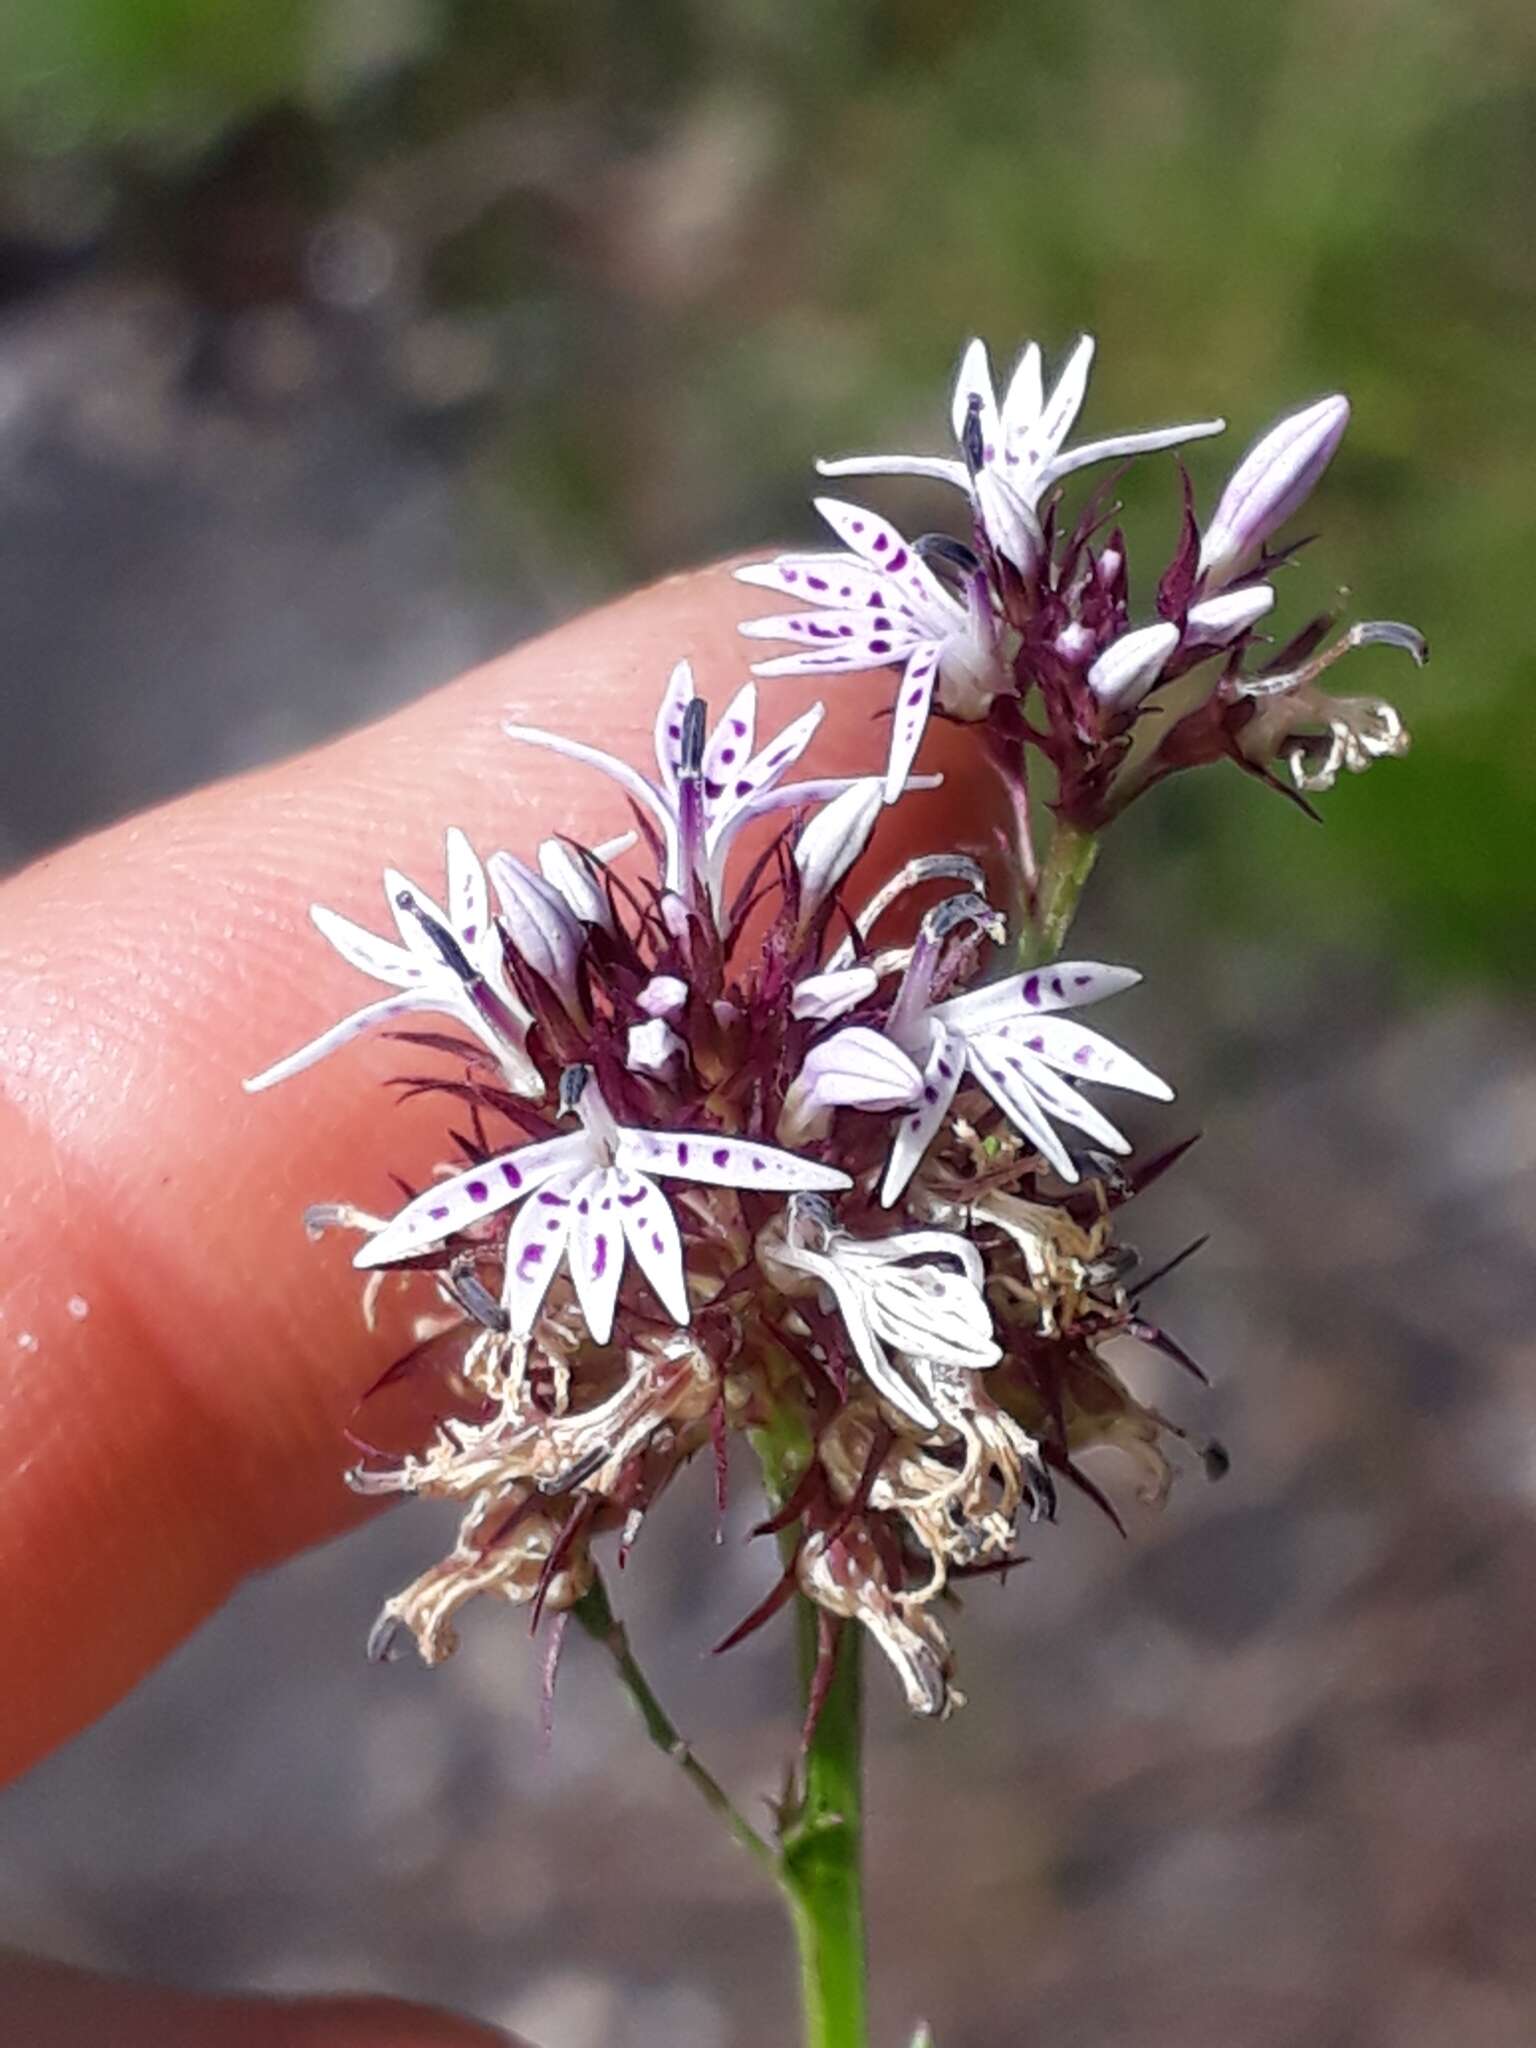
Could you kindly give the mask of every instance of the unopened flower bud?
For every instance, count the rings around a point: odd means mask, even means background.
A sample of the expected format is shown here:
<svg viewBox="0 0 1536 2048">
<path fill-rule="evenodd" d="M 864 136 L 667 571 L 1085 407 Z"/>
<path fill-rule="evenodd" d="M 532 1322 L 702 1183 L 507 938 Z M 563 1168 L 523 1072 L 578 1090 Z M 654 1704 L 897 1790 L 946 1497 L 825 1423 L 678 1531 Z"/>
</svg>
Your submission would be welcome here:
<svg viewBox="0 0 1536 2048">
<path fill-rule="evenodd" d="M 1275 591 L 1269 584 L 1261 583 L 1222 593 L 1192 605 L 1186 614 L 1186 644 L 1225 645 L 1253 626 L 1274 607 Z"/>
<path fill-rule="evenodd" d="M 1091 691 L 1106 710 L 1128 709 L 1137 704 L 1154 682 L 1180 640 L 1177 626 L 1164 622 L 1127 632 L 1111 644 L 1089 669 L 1087 679 Z"/>
<path fill-rule="evenodd" d="M 492 856 L 487 867 L 501 905 L 504 924 L 515 951 L 539 977 L 553 989 L 570 1011 L 580 1010 L 576 975 L 585 933 L 559 890 L 516 857 L 502 851 Z"/>
<path fill-rule="evenodd" d="M 656 975 L 642 987 L 636 999 L 638 1007 L 650 1018 L 672 1018 L 680 1014 L 687 1005 L 689 994 L 688 984 L 676 976 Z"/>
<path fill-rule="evenodd" d="M 538 848 L 538 863 L 543 879 L 559 893 L 574 916 L 583 923 L 613 930 L 612 909 L 601 879 L 601 867 L 633 844 L 636 836 L 632 833 L 591 852 L 560 838 L 545 839 Z"/>
<path fill-rule="evenodd" d="M 1207 589 L 1219 589 L 1252 560 L 1264 541 L 1290 518 L 1314 489 L 1340 443 L 1351 413 L 1347 399 L 1336 393 L 1282 420 L 1255 445 L 1229 480 L 1203 541 L 1197 570 Z"/>
<path fill-rule="evenodd" d="M 664 1075 L 684 1053 L 684 1042 L 663 1017 L 657 1017 L 629 1028 L 627 1039 L 626 1065 L 632 1071 L 658 1076 Z"/>
</svg>

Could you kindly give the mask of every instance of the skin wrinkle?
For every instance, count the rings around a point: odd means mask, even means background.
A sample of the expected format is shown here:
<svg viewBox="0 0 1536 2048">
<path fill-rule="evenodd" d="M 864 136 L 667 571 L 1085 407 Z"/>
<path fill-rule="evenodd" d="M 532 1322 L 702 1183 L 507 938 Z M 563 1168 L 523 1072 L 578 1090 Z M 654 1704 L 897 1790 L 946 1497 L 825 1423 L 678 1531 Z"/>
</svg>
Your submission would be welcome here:
<svg viewBox="0 0 1536 2048">
<path fill-rule="evenodd" d="M 382 1079 L 439 1060 L 383 1040 L 361 1041 L 266 1096 L 245 1097 L 238 1083 L 376 991 L 325 947 L 306 914 L 315 899 L 387 932 L 380 870 L 389 861 L 438 894 L 444 827 L 460 823 L 484 853 L 503 843 L 526 856 L 552 831 L 593 841 L 629 825 L 623 798 L 583 765 L 517 748 L 499 729 L 508 716 L 580 733 L 644 765 L 660 688 L 679 653 L 695 659 L 703 691 L 718 702 L 742 680 L 741 591 L 715 570 L 628 599 L 516 651 L 439 694 L 297 761 L 203 791 L 53 856 L 0 889 L 0 1097 L 7 1169 L 0 1191 L 0 1468 L 21 1474 L 0 1497 L 0 1628 L 6 1641 L 65 1643 L 0 1717 L 0 1778 L 100 1712 L 252 1570 L 354 1521 L 362 1510 L 342 1488 L 343 1429 L 358 1395 L 406 1345 L 406 1301 L 393 1295 L 382 1333 L 367 1333 L 343 1239 L 310 1246 L 299 1222 L 308 1202 L 339 1196 L 393 1209 L 390 1166 L 422 1185 L 442 1149 L 444 1105 L 428 1100 L 383 1112 Z M 826 686 L 828 720 L 815 757 L 823 773 L 879 768 L 884 744 L 868 716 L 886 697 L 878 677 Z M 936 798 L 915 795 L 883 830 L 874 870 L 945 834 Z M 764 721 L 787 722 L 819 693 L 801 682 L 763 686 Z M 974 776 L 950 791 L 967 842 L 987 837 Z M 936 731 L 924 766 L 956 759 L 955 734 Z M 75 1293 L 93 1304 L 84 1323 L 66 1314 Z M 68 1614 L 53 1609 L 60 1580 L 72 1588 Z M 15 1349 L 20 1330 L 39 1338 L 35 1353 Z M 37 1457 L 39 1428 L 56 1449 Z"/>
</svg>

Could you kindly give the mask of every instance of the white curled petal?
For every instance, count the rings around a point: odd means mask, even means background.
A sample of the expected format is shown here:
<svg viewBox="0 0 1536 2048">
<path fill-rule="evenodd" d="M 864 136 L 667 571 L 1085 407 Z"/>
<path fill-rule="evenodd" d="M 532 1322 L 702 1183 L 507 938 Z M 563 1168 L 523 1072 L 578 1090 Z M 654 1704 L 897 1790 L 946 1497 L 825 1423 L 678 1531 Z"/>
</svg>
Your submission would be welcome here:
<svg viewBox="0 0 1536 2048">
<path fill-rule="evenodd" d="M 517 1337 L 531 1336 L 543 1304 L 564 1256 L 575 1220 L 574 1190 L 588 1174 L 589 1170 L 554 1177 L 518 1210 L 508 1237 L 502 1301 L 510 1318 L 512 1334 Z"/>
<path fill-rule="evenodd" d="M 1100 704 L 1110 710 L 1128 708 L 1139 702 L 1150 688 L 1178 644 L 1180 636 L 1177 626 L 1170 622 L 1161 622 L 1125 633 L 1109 645 L 1087 671 L 1087 683 Z"/>
<path fill-rule="evenodd" d="M 832 1021 L 876 992 L 880 976 L 871 968 L 860 965 L 830 970 L 805 977 L 796 985 L 791 1004 L 792 1016 L 802 1020 Z"/>
<path fill-rule="evenodd" d="M 706 1132 L 662 1132 L 620 1127 L 615 1163 L 639 1174 L 687 1180 L 703 1184 L 776 1192 L 797 1190 L 829 1192 L 851 1186 L 849 1175 L 764 1143 Z"/>
<path fill-rule="evenodd" d="M 1141 981 L 1140 973 L 1130 968 L 1085 961 L 1066 961 L 1047 967 L 1027 970 L 939 1004 L 931 1014 L 968 1033 L 1019 1017 L 1087 1006 L 1128 989 Z"/>
<path fill-rule="evenodd" d="M 665 1309 L 681 1325 L 691 1320 L 681 1239 L 673 1208 L 662 1191 L 642 1175 L 619 1168 L 614 1171 L 617 1185 L 617 1209 L 630 1251 Z"/>
<path fill-rule="evenodd" d="M 1040 1016 L 1000 1026 L 993 1035 L 1036 1056 L 1058 1071 L 1083 1081 L 1111 1085 L 1162 1101 L 1174 1100 L 1174 1091 L 1162 1078 L 1103 1036 L 1065 1018 Z"/>
<path fill-rule="evenodd" d="M 962 1078 L 965 1062 L 965 1040 L 960 1034 L 934 1022 L 932 1045 L 923 1071 L 921 1095 L 912 1111 L 901 1119 L 892 1147 L 880 1192 L 881 1205 L 889 1209 L 905 1189 L 947 1115 Z"/>
<path fill-rule="evenodd" d="M 583 1318 L 595 1342 L 606 1345 L 612 1336 L 616 1302 L 624 1258 L 625 1234 L 616 1204 L 621 1180 L 615 1169 L 594 1169 L 571 1190 L 575 1214 L 567 1249 L 567 1259 Z"/>
<path fill-rule="evenodd" d="M 893 802 L 905 785 L 926 728 L 938 677 L 940 649 L 936 643 L 928 642 L 913 649 L 899 687 L 893 721 L 891 750 L 885 781 L 885 802 Z"/>
<path fill-rule="evenodd" d="M 431 995 L 422 995 L 412 992 L 383 998 L 358 1010 L 330 1027 L 305 1045 L 242 1083 L 247 1093 L 261 1092 L 301 1072 L 379 1024 L 422 1011 L 445 1010 L 449 1006 Z"/>
<path fill-rule="evenodd" d="M 992 1334 L 992 1319 L 984 1299 L 965 1277 L 934 1266 L 916 1267 L 890 1266 L 870 1286 L 870 1319 L 879 1338 L 909 1357 L 959 1369 L 987 1369 L 998 1363 L 1002 1354 Z"/>
<path fill-rule="evenodd" d="M 809 917 L 841 882 L 867 846 L 885 799 L 879 778 L 864 778 L 845 790 L 807 823 L 795 842 L 793 857 L 800 879 L 802 915 Z M 796 1010 L 797 1015 L 816 1014 Z"/>
<path fill-rule="evenodd" d="M 864 1026 L 851 1026 L 813 1047 L 804 1061 L 796 1086 L 804 1089 L 815 1102 L 825 1107 L 854 1107 L 877 1111 L 899 1108 L 920 1099 L 923 1083 L 919 1070 L 905 1052 L 884 1034 Z"/>
<path fill-rule="evenodd" d="M 696 693 L 691 665 L 683 660 L 674 667 L 663 695 L 654 730 L 655 752 L 661 785 L 668 793 L 675 796 L 678 784 L 678 771 L 686 707 Z"/>
<path fill-rule="evenodd" d="M 310 916 L 315 926 L 347 963 L 373 978 L 401 988 L 416 986 L 429 977 L 436 962 L 428 963 L 404 947 L 378 937 L 344 916 L 321 905 L 311 905 Z"/>
<path fill-rule="evenodd" d="M 892 1405 L 925 1428 L 936 1428 L 939 1418 L 922 1394 L 890 1358 L 875 1331 L 867 1305 L 867 1289 L 839 1274 L 834 1259 L 817 1262 L 834 1299 L 857 1358 L 869 1381 Z"/>
<path fill-rule="evenodd" d="M 398 1212 L 380 1233 L 361 1246 L 352 1260 L 356 1268 L 371 1269 L 435 1245 L 527 1196 L 586 1156 L 589 1142 L 581 1132 L 536 1143 L 493 1157 L 428 1188 Z"/>
<path fill-rule="evenodd" d="M 1054 1131 L 1028 1079 L 1023 1060 L 993 1040 L 972 1038 L 967 1040 L 967 1057 L 971 1069 L 1011 1122 L 1065 1181 L 1075 1183 L 1078 1173 L 1058 1134 Z"/>
</svg>

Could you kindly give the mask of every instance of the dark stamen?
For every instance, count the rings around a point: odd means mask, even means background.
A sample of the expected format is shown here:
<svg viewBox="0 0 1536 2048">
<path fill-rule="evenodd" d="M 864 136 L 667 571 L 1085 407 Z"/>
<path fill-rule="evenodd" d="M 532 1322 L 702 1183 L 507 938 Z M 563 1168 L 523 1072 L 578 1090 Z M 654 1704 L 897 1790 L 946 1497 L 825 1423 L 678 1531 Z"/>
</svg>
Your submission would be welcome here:
<svg viewBox="0 0 1536 2048">
<path fill-rule="evenodd" d="M 396 905 L 418 923 L 450 970 L 462 981 L 470 982 L 479 979 L 477 972 L 452 934 L 425 910 L 410 891 L 402 890 L 396 896 Z"/>
<path fill-rule="evenodd" d="M 679 774 L 681 778 L 696 779 L 701 775 L 706 735 L 707 707 L 705 700 L 696 696 L 690 699 L 684 711 L 679 761 Z"/>
<path fill-rule="evenodd" d="M 559 1113 L 567 1116 L 575 1112 L 591 1076 L 591 1067 L 583 1063 L 576 1063 L 562 1070 L 559 1086 Z"/>
<path fill-rule="evenodd" d="M 961 436 L 962 452 L 973 481 L 984 465 L 985 455 L 984 437 L 981 421 L 981 397 L 973 392 L 969 398 L 966 416 Z"/>
</svg>

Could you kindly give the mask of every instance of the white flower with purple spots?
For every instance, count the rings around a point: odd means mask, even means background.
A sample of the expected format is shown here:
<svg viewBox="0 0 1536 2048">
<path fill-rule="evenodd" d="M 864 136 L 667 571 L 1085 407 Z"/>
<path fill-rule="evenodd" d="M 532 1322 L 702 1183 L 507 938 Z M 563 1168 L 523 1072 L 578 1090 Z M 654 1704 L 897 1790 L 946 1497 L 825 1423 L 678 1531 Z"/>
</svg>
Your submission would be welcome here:
<svg viewBox="0 0 1536 2048">
<path fill-rule="evenodd" d="M 355 1254 L 354 1265 L 367 1270 L 411 1257 L 513 1205 L 521 1204 L 506 1243 L 503 1301 L 514 1337 L 531 1336 L 555 1273 L 566 1260 L 584 1320 L 596 1343 L 608 1343 L 626 1255 L 632 1255 L 666 1311 L 679 1325 L 689 1322 L 690 1312 L 680 1231 L 669 1200 L 656 1183 L 660 1178 L 765 1192 L 840 1190 L 851 1185 L 848 1175 L 758 1141 L 705 1132 L 634 1129 L 617 1124 L 589 1068 L 567 1068 L 561 1087 L 562 1107 L 576 1110 L 582 1128 L 498 1155 L 431 1187 L 404 1208 Z"/>
<path fill-rule="evenodd" d="M 929 1000 L 941 942 L 962 918 L 980 919 L 977 899 L 958 898 L 926 919 L 883 1030 L 854 1024 L 813 1046 L 787 1099 L 779 1133 L 792 1141 L 818 1128 L 831 1110 L 844 1107 L 883 1113 L 905 1110 L 891 1147 L 880 1198 L 887 1208 L 899 1199 L 942 1125 L 967 1070 L 985 1088 L 1015 1127 L 1065 1181 L 1076 1182 L 1078 1172 L 1051 1119 L 1072 1125 L 1115 1153 L 1129 1152 L 1128 1140 L 1060 1075 L 1122 1088 L 1166 1101 L 1174 1094 L 1164 1080 L 1105 1038 L 1058 1014 L 1120 992 L 1141 979 L 1133 969 L 1073 961 L 1020 973 L 934 1005 Z"/>
<path fill-rule="evenodd" d="M 1020 569 L 1029 569 L 1043 545 L 1038 508 L 1048 491 L 1065 476 L 1099 462 L 1153 452 L 1224 431 L 1224 421 L 1212 420 L 1110 437 L 1069 449 L 1064 444 L 1083 406 L 1095 343 L 1086 335 L 1077 344 L 1049 395 L 1045 393 L 1041 350 L 1033 341 L 1024 349 L 999 407 L 985 343 L 973 338 L 964 353 L 952 404 L 952 425 L 963 458 L 870 455 L 818 462 L 820 473 L 830 476 L 898 474 L 936 479 L 966 490 L 994 547 Z"/>
<path fill-rule="evenodd" d="M 783 777 L 802 755 L 824 717 L 824 706 L 815 705 L 759 749 L 755 746 L 757 691 L 748 683 L 731 700 L 709 734 L 705 733 L 705 706 L 696 691 L 690 664 L 684 661 L 673 669 L 655 725 L 656 778 L 652 781 L 624 761 L 600 749 L 538 728 L 509 723 L 504 729 L 509 737 L 577 759 L 613 778 L 659 825 L 665 851 L 664 887 L 678 894 L 697 882 L 718 916 L 722 903 L 725 867 L 733 838 L 746 823 L 763 813 L 830 800 L 854 785 L 855 778 L 827 778 L 785 784 Z"/>
<path fill-rule="evenodd" d="M 1011 686 L 995 606 L 979 567 L 965 577 L 963 599 L 949 591 L 895 527 L 861 507 L 830 499 L 817 499 L 815 507 L 844 543 L 847 553 L 791 554 L 736 570 L 737 580 L 804 600 L 815 609 L 748 620 L 738 628 L 747 637 L 796 641 L 800 651 L 754 664 L 753 673 L 763 678 L 792 674 L 853 673 L 902 663 L 885 787 L 887 803 L 901 791 L 916 756 L 935 698 L 947 715 L 968 721 L 983 718 L 999 691 Z"/>
<path fill-rule="evenodd" d="M 391 986 L 396 993 L 362 1007 L 244 1084 L 248 1092 L 258 1092 L 299 1073 L 374 1026 L 428 1011 L 450 1016 L 473 1032 L 498 1059 L 513 1090 L 537 1099 L 544 1091 L 541 1077 L 524 1050 L 530 1017 L 506 978 L 502 932 L 491 917 L 485 871 L 464 833 L 451 827 L 446 836 L 447 904 L 446 910 L 394 869 L 384 871 L 385 893 L 399 933 L 399 942 L 383 939 L 323 905 L 312 905 L 310 915 L 319 931 L 352 967 Z"/>
</svg>

